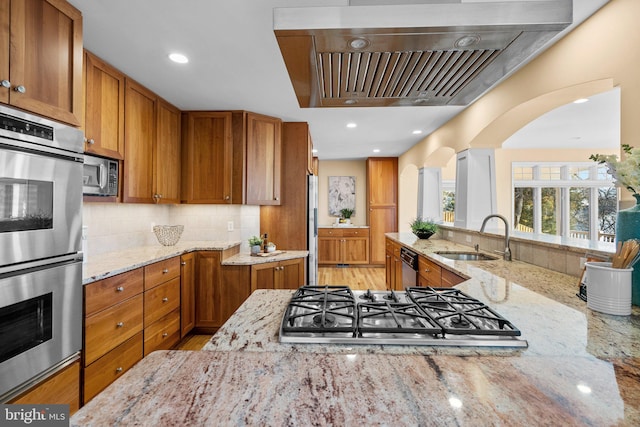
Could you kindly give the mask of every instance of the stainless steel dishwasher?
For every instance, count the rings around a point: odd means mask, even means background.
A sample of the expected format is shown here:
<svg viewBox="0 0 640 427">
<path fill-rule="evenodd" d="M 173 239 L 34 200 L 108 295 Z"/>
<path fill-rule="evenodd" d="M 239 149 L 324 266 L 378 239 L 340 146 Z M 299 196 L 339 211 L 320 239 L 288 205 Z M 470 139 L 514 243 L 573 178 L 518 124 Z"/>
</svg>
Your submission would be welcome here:
<svg viewBox="0 0 640 427">
<path fill-rule="evenodd" d="M 418 254 L 402 246 L 400 253 L 400 257 L 402 262 L 402 284 L 403 288 L 412 287 L 417 286 L 418 264 Z"/>
</svg>

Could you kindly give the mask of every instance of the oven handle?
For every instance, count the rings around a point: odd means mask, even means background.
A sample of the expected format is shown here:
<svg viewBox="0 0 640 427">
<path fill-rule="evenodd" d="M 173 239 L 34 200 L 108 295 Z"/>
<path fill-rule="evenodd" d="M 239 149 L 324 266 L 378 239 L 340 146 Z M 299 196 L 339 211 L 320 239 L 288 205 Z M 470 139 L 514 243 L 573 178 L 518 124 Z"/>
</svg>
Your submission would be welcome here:
<svg viewBox="0 0 640 427">
<path fill-rule="evenodd" d="M 8 274 L 15 274 L 15 272 L 25 273 L 25 270 L 31 270 L 38 269 L 44 266 L 48 268 L 51 267 L 64 264 L 69 264 L 83 261 L 83 255 L 82 251 L 77 253 L 50 258 L 43 259 L 17 264 L 4 267 L 0 267 L 0 278 Z"/>
<path fill-rule="evenodd" d="M 103 191 L 105 187 L 106 189 L 107 177 L 107 171 L 105 166 L 101 163 L 99 166 L 99 175 L 100 173 L 99 188 Z"/>
</svg>

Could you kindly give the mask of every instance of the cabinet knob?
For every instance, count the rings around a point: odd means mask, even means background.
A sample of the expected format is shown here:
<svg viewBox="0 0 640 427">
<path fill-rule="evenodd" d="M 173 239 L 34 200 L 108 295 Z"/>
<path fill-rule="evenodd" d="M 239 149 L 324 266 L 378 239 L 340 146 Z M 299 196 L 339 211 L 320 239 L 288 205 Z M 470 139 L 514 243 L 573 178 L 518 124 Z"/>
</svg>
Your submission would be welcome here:
<svg viewBox="0 0 640 427">
<path fill-rule="evenodd" d="M 279 197 L 275 197 L 274 199 L 275 201 L 279 201 Z"/>
<path fill-rule="evenodd" d="M 227 194 L 224 198 L 224 200 L 230 200 L 230 196 L 228 195 Z"/>
<path fill-rule="evenodd" d="M 117 292 L 122 292 L 124 291 L 124 287 L 122 286 L 118 286 L 116 289 Z"/>
<path fill-rule="evenodd" d="M 166 332 L 162 334 L 162 337 L 165 338 L 168 336 L 168 332 L 167 334 Z"/>
<path fill-rule="evenodd" d="M 11 86 L 11 84 L 9 80 L 3 79 L 4 80 L 0 81 L 0 85 L 5 88 L 10 88 Z"/>
<path fill-rule="evenodd" d="M 17 85 L 14 90 L 22 94 L 26 93 L 26 88 L 22 85 Z"/>
<path fill-rule="evenodd" d="M 158 194 L 153 194 L 152 199 L 153 197 L 154 203 L 158 203 L 160 198 L 160 195 Z"/>
<path fill-rule="evenodd" d="M 184 266 L 187 264 L 185 261 L 181 261 L 181 265 Z"/>
<path fill-rule="evenodd" d="M 431 269 L 425 268 L 425 272 L 427 272 L 427 273 L 431 271 L 429 270 Z"/>
<path fill-rule="evenodd" d="M 85 142 L 91 145 L 95 143 L 95 142 L 93 138 L 87 139 L 85 137 Z"/>
<path fill-rule="evenodd" d="M 123 370 L 123 368 L 121 367 L 116 368 L 116 373 L 121 373 Z"/>
<path fill-rule="evenodd" d="M 162 300 L 163 303 L 169 302 L 167 301 L 169 300 L 168 297 L 164 297 Z"/>
<path fill-rule="evenodd" d="M 123 322 L 119 322 L 115 325 L 119 328 L 121 328 L 125 325 L 124 324 Z"/>
<path fill-rule="evenodd" d="M 170 271 L 168 269 L 164 269 L 162 272 L 164 274 L 166 274 Z"/>
</svg>

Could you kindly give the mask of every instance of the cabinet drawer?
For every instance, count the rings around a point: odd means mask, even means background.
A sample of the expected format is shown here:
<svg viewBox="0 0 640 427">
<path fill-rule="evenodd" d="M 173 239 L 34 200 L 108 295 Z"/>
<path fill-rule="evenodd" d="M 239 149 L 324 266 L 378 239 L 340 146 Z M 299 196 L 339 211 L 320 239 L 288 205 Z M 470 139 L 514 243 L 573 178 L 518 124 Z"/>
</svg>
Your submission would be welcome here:
<svg viewBox="0 0 640 427">
<path fill-rule="evenodd" d="M 343 230 L 339 229 L 327 228 L 318 228 L 318 236 L 321 237 L 342 237 L 343 235 Z"/>
<path fill-rule="evenodd" d="M 144 330 L 144 356 L 146 356 L 153 351 L 170 348 L 180 340 L 180 310 L 175 310 L 151 325 Z"/>
<path fill-rule="evenodd" d="M 142 331 L 135 335 L 84 369 L 84 402 L 85 404 L 101 391 L 118 378 L 142 358 L 143 352 L 143 340 Z"/>
<path fill-rule="evenodd" d="M 343 237 L 368 237 L 369 235 L 369 230 L 365 228 L 359 228 L 357 229 L 348 229 L 342 230 L 342 233 Z"/>
<path fill-rule="evenodd" d="M 144 324 L 146 328 L 148 326 L 180 306 L 180 278 L 178 277 L 154 288 L 144 293 Z"/>
<path fill-rule="evenodd" d="M 90 316 L 85 319 L 85 366 L 90 364 L 143 329 L 143 295 L 141 294 L 128 300 Z"/>
<path fill-rule="evenodd" d="M 143 269 L 140 268 L 89 284 L 84 287 L 85 299 L 85 316 L 89 316 L 132 297 L 138 294 L 142 293 L 144 280 Z"/>
<path fill-rule="evenodd" d="M 424 277 L 431 284 L 430 286 L 441 286 L 441 267 L 438 265 L 421 256 L 418 262 L 419 268 L 419 272 L 420 276 Z"/>
<path fill-rule="evenodd" d="M 180 261 L 179 257 L 175 257 L 152 264 L 144 267 L 144 289 L 147 290 L 159 285 L 172 279 L 180 276 Z"/>
<path fill-rule="evenodd" d="M 446 269 L 442 269 L 441 276 L 441 282 L 442 280 L 441 286 L 446 287 L 452 287 L 466 280 L 465 278 L 460 276 L 457 274 Z"/>
</svg>

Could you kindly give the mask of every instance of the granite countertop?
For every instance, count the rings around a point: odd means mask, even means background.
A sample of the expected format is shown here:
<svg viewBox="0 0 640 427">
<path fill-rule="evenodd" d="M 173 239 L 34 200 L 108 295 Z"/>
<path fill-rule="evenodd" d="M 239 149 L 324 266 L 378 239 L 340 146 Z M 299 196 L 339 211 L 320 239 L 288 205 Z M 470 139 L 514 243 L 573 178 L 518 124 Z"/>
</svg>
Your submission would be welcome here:
<svg viewBox="0 0 640 427">
<path fill-rule="evenodd" d="M 267 263 L 287 260 L 307 257 L 309 253 L 308 251 L 293 251 L 283 250 L 285 251 L 280 251 L 274 255 L 266 256 L 254 256 L 249 253 L 241 253 L 230 257 L 222 261 L 221 265 L 250 265 Z"/>
<path fill-rule="evenodd" d="M 469 279 L 455 287 L 481 300 L 516 325 L 530 345 L 525 349 L 508 349 L 440 347 L 279 344 L 278 333 L 282 314 L 293 290 L 256 290 L 200 352 L 172 351 L 154 352 L 135 366 L 72 417 L 71 425 L 153 424 L 158 425 L 357 425 L 368 424 L 391 425 L 640 425 L 640 310 L 634 306 L 631 316 L 613 316 L 591 311 L 576 295 L 578 279 L 517 261 L 462 262 L 447 260 L 431 253 L 435 250 L 461 250 L 461 246 L 440 239 L 408 242 L 409 236 L 391 236 Z"/>
<path fill-rule="evenodd" d="M 367 225 L 363 225 L 343 224 L 338 225 L 336 224 L 333 224 L 329 225 L 319 225 L 318 228 L 363 228 L 361 229 L 367 228 L 371 228 Z"/>
</svg>

